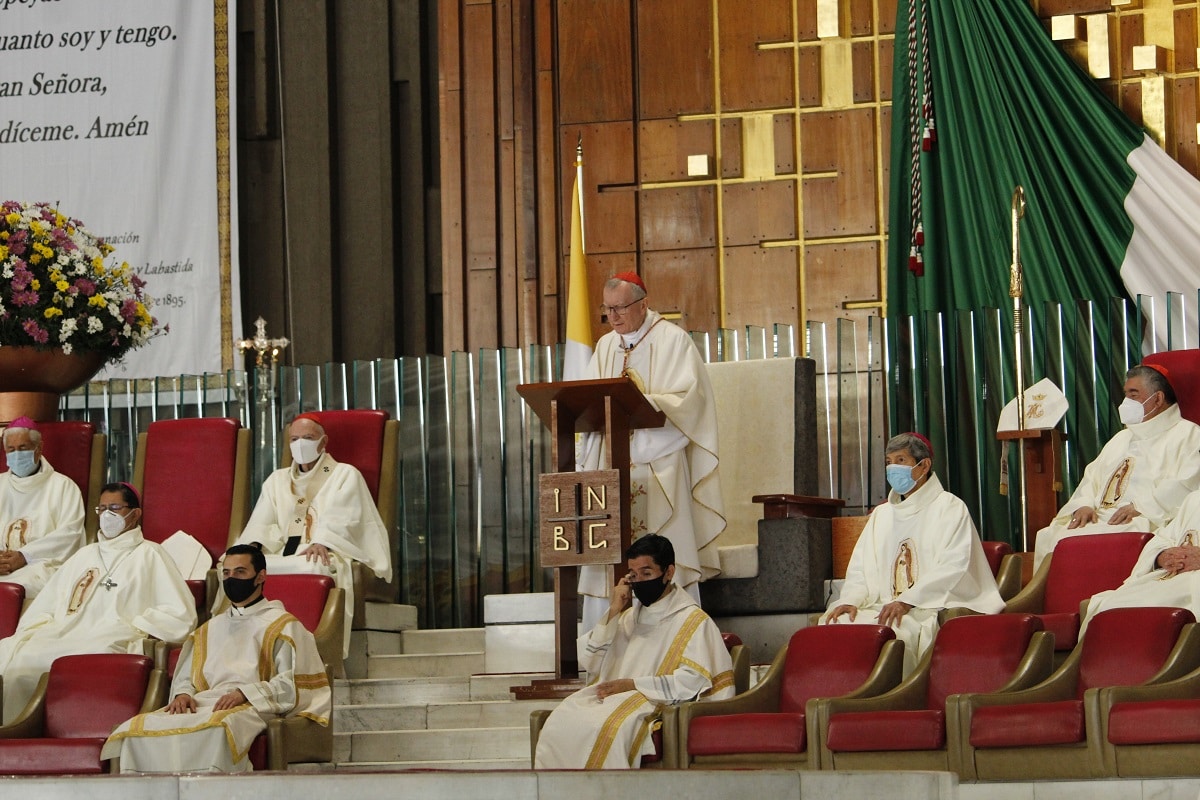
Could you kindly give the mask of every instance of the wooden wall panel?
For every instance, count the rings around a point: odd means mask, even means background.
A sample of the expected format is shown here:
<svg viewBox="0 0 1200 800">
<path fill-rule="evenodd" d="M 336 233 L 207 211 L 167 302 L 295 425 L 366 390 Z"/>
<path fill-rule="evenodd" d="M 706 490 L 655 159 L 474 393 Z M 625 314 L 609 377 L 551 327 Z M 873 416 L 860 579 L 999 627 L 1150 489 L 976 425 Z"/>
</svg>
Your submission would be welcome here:
<svg viewBox="0 0 1200 800">
<path fill-rule="evenodd" d="M 721 123 L 721 148 L 722 154 L 720 166 L 720 178 L 734 178 L 742 176 L 742 122 L 740 118 L 724 118 Z"/>
<path fill-rule="evenodd" d="M 641 246 L 644 251 L 715 247 L 715 191 L 713 186 L 698 186 L 647 190 L 641 192 L 640 209 Z"/>
<path fill-rule="evenodd" d="M 1111 10 L 1112 6 L 1111 0 L 1035 0 L 1035 5 L 1038 16 L 1045 18 L 1058 15 L 1106 12 Z"/>
<path fill-rule="evenodd" d="M 439 37 L 438 41 L 439 53 L 439 180 L 441 201 L 442 307 L 442 352 L 447 353 L 465 348 L 466 338 L 461 322 L 465 300 L 462 152 L 463 145 L 461 71 L 460 9 L 458 0 L 443 0 L 438 7 Z"/>
<path fill-rule="evenodd" d="M 719 300 L 717 294 L 718 279 L 715 248 L 647 252 L 642 259 L 642 276 L 647 285 L 651 307 L 662 313 L 680 313 L 683 317 L 678 323 L 687 330 L 703 330 L 714 334 L 719 326 Z"/>
<path fill-rule="evenodd" d="M 1197 70 L 1198 25 L 1197 27 L 1198 9 L 1194 8 L 1179 8 L 1174 10 L 1174 67 L 1176 72 L 1185 72 Z"/>
<path fill-rule="evenodd" d="M 887 35 L 894 34 L 897 17 L 898 8 L 898 4 L 897 0 L 877 0 L 878 16 L 878 33 L 881 35 Z"/>
<path fill-rule="evenodd" d="M 870 36 L 874 31 L 874 0 L 849 0 L 849 32 L 851 36 Z"/>
<path fill-rule="evenodd" d="M 632 41 L 630 0 L 558 0 L 557 10 L 559 71 L 559 119 L 562 124 L 572 124 L 633 119 Z"/>
<path fill-rule="evenodd" d="M 712 55 L 712 14 L 697 13 L 696 0 L 641 0 L 637 2 L 638 26 L 638 89 L 641 119 L 651 119 L 712 112 L 715 100 Z M 687 35 L 680 35 L 680 20 L 687 20 Z"/>
<path fill-rule="evenodd" d="M 852 42 L 852 77 L 853 95 L 855 103 L 866 103 L 875 99 L 875 71 L 874 67 L 875 55 L 873 42 L 868 41 Z"/>
<path fill-rule="evenodd" d="M 727 1 L 719 3 L 720 68 L 722 108 L 727 112 L 770 108 L 789 107 L 793 104 L 792 53 L 790 49 L 772 50 L 758 50 L 758 43 L 791 41 L 791 0 L 758 0 L 752 3 Z"/>
<path fill-rule="evenodd" d="M 756 245 L 765 240 L 790 240 L 796 238 L 796 185 L 794 180 L 776 180 L 771 181 L 729 184 L 723 188 L 724 230 L 724 246 L 729 247 L 744 245 Z"/>
<path fill-rule="evenodd" d="M 750 246 L 725 248 L 725 290 L 727 314 L 724 327 L 742 329 L 747 325 L 766 325 L 777 323 L 799 324 L 797 252 L 795 247 L 763 248 Z"/>
<path fill-rule="evenodd" d="M 821 51 L 819 47 L 799 47 L 798 54 L 798 80 L 799 92 L 797 103 L 801 108 L 815 108 L 821 106 L 821 91 L 822 69 Z"/>
<path fill-rule="evenodd" d="M 857 242 L 842 244 L 824 244 L 807 246 L 805 253 L 806 305 L 810 319 L 832 323 L 839 317 L 851 316 L 850 310 L 843 307 L 845 303 L 878 300 L 882 297 L 879 266 L 880 246 L 875 242 Z"/>
<path fill-rule="evenodd" d="M 1134 47 L 1144 44 L 1144 18 L 1140 15 L 1123 15 L 1118 18 L 1119 40 L 1119 50 L 1120 77 L 1125 78 L 1137 77 L 1139 73 L 1133 69 L 1132 56 Z"/>
<path fill-rule="evenodd" d="M 626 271 L 638 272 L 637 254 L 632 252 L 589 255 L 588 259 L 589 309 L 594 341 L 612 329 L 598 311 L 603 299 L 603 284 L 613 276 Z M 564 275 L 569 263 L 563 260 Z"/>
<path fill-rule="evenodd" d="M 643 182 L 655 182 L 688 180 L 687 161 L 689 155 L 708 155 L 710 167 L 715 163 L 714 123 L 710 120 L 679 121 L 672 120 L 645 120 L 639 123 L 638 155 L 639 161 L 638 179 Z"/>
<path fill-rule="evenodd" d="M 777 175 L 789 175 L 796 173 L 796 143 L 795 138 L 796 118 L 795 114 L 777 114 L 775 118 L 774 132 L 775 152 L 775 171 Z"/>
<path fill-rule="evenodd" d="M 801 131 L 803 170 L 807 172 L 837 169 L 838 175 L 834 178 L 807 179 L 803 182 L 804 200 L 804 237 L 812 237 L 875 233 L 881 229 L 876 214 L 876 181 L 874 160 L 864 158 L 863 154 L 874 153 L 875 143 L 874 111 L 870 108 L 803 115 Z"/>
<path fill-rule="evenodd" d="M 879 100 L 883 102 L 891 102 L 893 95 L 894 39 L 881 39 L 878 43 L 879 89 L 880 95 Z"/>
<path fill-rule="evenodd" d="M 570 193 L 574 177 L 574 153 L 578 136 L 582 133 L 584 153 L 584 193 L 585 238 L 588 254 L 633 251 L 637 248 L 637 196 L 633 189 L 636 180 L 632 124 L 625 121 L 582 126 L 565 126 L 560 129 L 560 149 L 562 154 L 559 215 L 563 233 L 562 253 L 566 251 L 569 238 Z"/>
<path fill-rule="evenodd" d="M 1173 155 L 1177 162 L 1193 175 L 1197 175 L 1197 148 L 1198 144 L 1197 129 L 1198 114 L 1197 109 L 1197 77 L 1188 77 L 1175 79 L 1173 90 L 1173 106 L 1174 110 L 1171 137 L 1175 144 L 1175 151 Z"/>
<path fill-rule="evenodd" d="M 1137 82 L 1119 85 L 1120 108 L 1135 124 L 1140 126 L 1143 120 L 1142 107 L 1142 97 L 1141 84 Z"/>
<path fill-rule="evenodd" d="M 796 5 L 797 25 L 797 41 L 817 41 L 817 4 L 815 0 L 808 2 L 801 2 Z M 740 4 L 735 0 L 731 3 L 730 0 L 724 0 L 727 4 Z"/>
<path fill-rule="evenodd" d="M 463 186 L 465 258 L 467 301 L 463 316 L 467 327 L 465 347 L 468 351 L 499 345 L 499 309 L 494 301 L 499 287 L 499 225 L 496 115 L 494 30 L 493 5 L 468 5 L 462 8 L 463 35 L 470 46 L 463 49 L 462 83 L 463 115 Z"/>
</svg>

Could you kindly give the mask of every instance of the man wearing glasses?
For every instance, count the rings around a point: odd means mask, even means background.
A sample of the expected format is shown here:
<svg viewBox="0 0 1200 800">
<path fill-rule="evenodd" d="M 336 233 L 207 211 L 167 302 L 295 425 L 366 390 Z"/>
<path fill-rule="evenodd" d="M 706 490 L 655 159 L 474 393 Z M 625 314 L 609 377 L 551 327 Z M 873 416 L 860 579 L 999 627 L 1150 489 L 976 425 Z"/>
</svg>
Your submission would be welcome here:
<svg viewBox="0 0 1200 800">
<path fill-rule="evenodd" d="M 143 652 L 143 640 L 151 636 L 174 644 L 182 641 L 197 625 L 195 602 L 173 562 L 159 544 L 144 540 L 140 526 L 142 512 L 137 494 L 127 483 L 110 483 L 102 488 L 99 507 L 100 529 L 97 542 L 81 548 L 58 569 L 24 613 L 14 634 L 0 642 L 0 673 L 3 677 L 3 724 L 8 724 L 22 711 L 40 679 L 57 657 L 73 654 Z"/>
<path fill-rule="evenodd" d="M 25 589 L 26 598 L 32 599 L 38 594 L 58 566 L 85 544 L 83 498 L 75 482 L 55 469 L 43 456 L 41 433 L 36 423 L 28 417 L 18 417 L 4 429 L 2 437 L 8 470 L 0 475 L 0 581 L 21 584 Z"/>
<path fill-rule="evenodd" d="M 648 307 L 646 285 L 636 273 L 622 272 L 605 283 L 601 313 L 613 329 L 599 340 L 585 376 L 591 379 L 627 376 L 637 385 L 652 406 L 666 414 L 663 428 L 633 431 L 630 443 L 631 521 L 634 540 L 649 532 L 665 536 L 673 545 L 676 565 L 673 582 L 688 591 L 699 605 L 699 583 L 720 573 L 715 539 L 725 528 L 718 468 L 716 411 L 713 391 L 700 354 L 685 331 Z M 579 590 L 584 596 L 584 630 L 590 630 L 607 610 L 613 581 L 608 567 L 586 566 L 581 569 Z M 602 436 L 591 434 L 580 439 L 577 460 L 580 470 L 599 470 L 606 461 Z"/>
</svg>

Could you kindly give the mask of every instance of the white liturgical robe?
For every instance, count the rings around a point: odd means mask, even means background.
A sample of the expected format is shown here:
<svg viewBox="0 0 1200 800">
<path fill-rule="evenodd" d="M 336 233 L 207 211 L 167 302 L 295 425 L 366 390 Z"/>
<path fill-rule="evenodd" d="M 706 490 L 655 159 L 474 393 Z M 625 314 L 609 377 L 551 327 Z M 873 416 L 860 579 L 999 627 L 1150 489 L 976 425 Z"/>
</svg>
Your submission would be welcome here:
<svg viewBox="0 0 1200 800">
<path fill-rule="evenodd" d="M 716 407 L 712 387 L 700 354 L 686 332 L 651 309 L 638 332 L 624 336 L 612 331 L 599 339 L 585 377 L 590 379 L 619 377 L 628 374 L 654 408 L 663 412 L 667 421 L 662 428 L 636 430 L 630 437 L 631 524 L 634 540 L 647 533 L 657 533 L 670 539 L 675 551 L 676 569 L 673 581 L 698 597 L 697 583 L 720 574 L 716 538 L 725 528 L 718 464 Z M 585 597 L 585 625 L 603 615 L 613 582 L 610 567 L 586 566 L 581 569 L 579 590 Z M 582 438 L 577 459 L 579 470 L 594 470 L 608 468 L 602 435 L 590 434 Z"/>
<path fill-rule="evenodd" d="M 120 757 L 122 772 L 240 772 L 252 770 L 247 754 L 256 736 L 267 728 L 267 720 L 277 716 L 303 716 L 327 727 L 332 709 L 332 692 L 313 636 L 279 601 L 262 600 L 244 608 L 231 607 L 199 628 L 183 647 L 170 692 L 170 699 L 184 693 L 193 697 L 198 707 L 195 713 L 168 714 L 164 709 L 135 717 L 119 726 L 106 742 L 101 758 Z M 236 707 L 214 712 L 212 708 L 221 696 L 240 689 L 249 702 Z"/>
<path fill-rule="evenodd" d="M 6 725 L 23 709 L 41 676 L 57 657 L 73 654 L 143 652 L 143 641 L 148 635 L 169 642 L 181 642 L 196 625 L 195 601 L 174 565 L 158 544 L 144 540 L 141 529 L 136 527 L 112 539 L 85 546 L 59 568 L 23 615 L 14 634 L 0 642 L 0 673 L 3 677 L 3 718 Z"/>
<path fill-rule="evenodd" d="M 1182 417 L 1177 405 L 1171 405 L 1150 420 L 1130 426 L 1116 434 L 1086 468 L 1078 487 L 1050 524 L 1038 532 L 1035 541 L 1035 570 L 1061 539 L 1079 535 L 1133 531 L 1153 531 L 1170 522 L 1189 493 L 1200 489 L 1200 426 Z M 1067 527 L 1074 512 L 1084 506 L 1093 508 L 1098 518 L 1096 522 L 1071 529 Z M 1119 508 L 1131 503 L 1139 514 L 1126 524 L 1114 525 L 1107 522 Z"/>
<path fill-rule="evenodd" d="M 1200 619 L 1200 571 L 1189 571 L 1170 575 L 1167 571 L 1156 566 L 1157 557 L 1167 549 L 1180 546 L 1200 547 L 1200 491 L 1188 496 L 1171 522 L 1156 531 L 1154 536 L 1145 546 L 1129 577 L 1116 589 L 1099 593 L 1091 597 L 1081 629 L 1081 636 L 1091 618 L 1102 611 L 1117 608 L 1142 607 L 1177 607 L 1189 609 Z"/>
<path fill-rule="evenodd" d="M 840 605 L 852 605 L 858 609 L 854 623 L 876 624 L 880 610 L 887 604 L 897 600 L 913 606 L 896 629 L 897 638 L 905 643 L 905 674 L 909 674 L 932 641 L 938 628 L 937 613 L 944 608 L 965 607 L 981 613 L 998 613 L 1004 606 L 967 507 L 958 497 L 946 491 L 935 473 L 926 483 L 905 498 L 891 490 L 887 501 L 873 510 L 853 550 L 840 596 L 830 602 L 829 611 Z M 848 615 L 840 616 L 836 624 L 849 623 Z M 821 619 L 821 624 L 829 624 L 828 614 Z"/>
<path fill-rule="evenodd" d="M 274 471 L 263 484 L 261 495 L 244 531 L 238 540 L 239 544 L 260 543 L 266 555 L 268 574 L 306 573 L 331 575 L 337 587 L 345 591 L 345 655 L 349 655 L 349 640 L 355 601 L 351 562 L 361 562 L 383 580 L 391 580 L 392 568 L 388 533 L 361 473 L 351 465 L 340 463 L 324 452 L 309 472 L 300 472 L 298 465 Z M 330 550 L 331 564 L 328 568 L 319 560 L 308 560 L 303 553 L 311 544 L 322 544 Z M 293 554 L 282 555 L 291 537 L 298 537 L 298 546 Z"/>
<path fill-rule="evenodd" d="M 43 456 L 38 472 L 23 478 L 15 476 L 11 471 L 0 474 L 0 550 L 21 551 L 27 565 L 6 575 L 0 575 L 0 581 L 18 583 L 25 587 L 27 599 L 36 597 L 55 570 L 85 543 L 84 506 L 81 492 L 73 480 L 55 470 Z"/>
<path fill-rule="evenodd" d="M 549 716 L 539 736 L 535 762 L 536 769 L 593 769 L 638 768 L 643 756 L 654 752 L 650 733 L 662 707 L 695 699 L 724 699 L 734 694 L 731 660 L 718 628 L 686 592 L 676 587 L 649 607 L 636 602 L 614 620 L 603 622 L 578 640 L 579 666 L 588 672 L 589 685 L 566 698 Z M 634 679 L 635 690 L 597 699 L 596 684 L 624 678 Z"/>
</svg>

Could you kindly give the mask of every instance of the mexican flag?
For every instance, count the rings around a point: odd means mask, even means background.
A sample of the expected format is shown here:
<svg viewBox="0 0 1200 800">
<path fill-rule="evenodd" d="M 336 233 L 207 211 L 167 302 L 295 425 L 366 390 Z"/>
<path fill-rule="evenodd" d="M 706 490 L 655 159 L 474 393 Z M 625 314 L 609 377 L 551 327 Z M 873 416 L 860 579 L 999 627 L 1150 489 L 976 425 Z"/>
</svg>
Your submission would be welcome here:
<svg viewBox="0 0 1200 800">
<path fill-rule="evenodd" d="M 1118 296 L 1154 295 L 1160 316 L 1168 290 L 1195 296 L 1200 281 L 1200 184 L 1115 106 L 1090 77 L 1056 46 L 1026 0 L 900 0 L 895 41 L 888 268 L 888 307 L 891 318 L 932 310 L 1011 308 L 1008 265 L 1011 261 L 1011 200 L 1015 185 L 1023 185 L 1028 205 L 1020 227 L 1025 304 L 1036 309 L 1048 300 L 1068 304 L 1081 297 L 1103 302 Z"/>
</svg>

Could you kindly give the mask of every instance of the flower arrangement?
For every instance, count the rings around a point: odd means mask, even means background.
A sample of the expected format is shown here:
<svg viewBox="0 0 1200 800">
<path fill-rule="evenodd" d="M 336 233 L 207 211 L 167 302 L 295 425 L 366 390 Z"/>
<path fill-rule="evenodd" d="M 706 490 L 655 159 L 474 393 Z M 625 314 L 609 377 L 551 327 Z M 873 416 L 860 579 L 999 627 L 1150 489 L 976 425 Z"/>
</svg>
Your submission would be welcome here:
<svg viewBox="0 0 1200 800">
<path fill-rule="evenodd" d="M 0 205 L 0 345 L 32 347 L 43 350 L 61 349 L 66 355 L 75 352 L 100 352 L 109 360 L 120 359 L 128 350 L 144 345 L 153 336 L 163 331 L 149 311 L 154 301 L 144 292 L 145 282 L 132 272 L 127 262 L 106 267 L 105 260 L 114 248 L 85 229 L 80 221 L 66 217 L 50 204 L 7 201 Z"/>
</svg>

